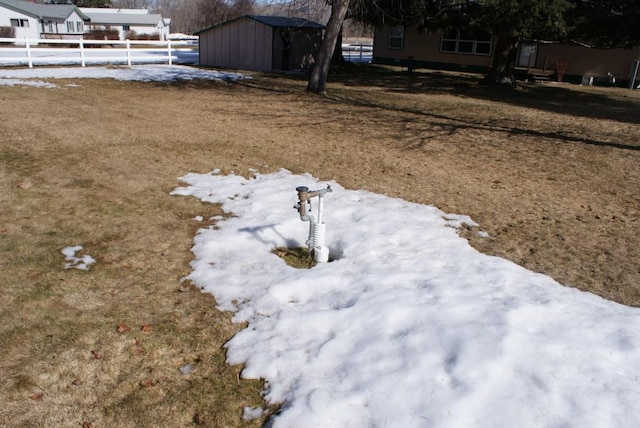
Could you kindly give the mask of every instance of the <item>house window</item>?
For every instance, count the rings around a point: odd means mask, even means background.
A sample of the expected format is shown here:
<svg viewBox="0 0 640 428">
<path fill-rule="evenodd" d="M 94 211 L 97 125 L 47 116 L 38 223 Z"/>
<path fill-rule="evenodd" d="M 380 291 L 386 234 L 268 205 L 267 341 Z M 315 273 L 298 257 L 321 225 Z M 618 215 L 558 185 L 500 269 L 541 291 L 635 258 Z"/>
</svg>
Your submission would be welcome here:
<svg viewBox="0 0 640 428">
<path fill-rule="evenodd" d="M 389 49 L 403 49 L 404 41 L 404 25 L 398 25 L 396 26 L 390 27 L 389 36 Z"/>
<path fill-rule="evenodd" d="M 10 19 L 11 26 L 14 27 L 23 27 L 27 28 L 29 27 L 29 23 L 27 19 Z"/>
<path fill-rule="evenodd" d="M 83 22 L 79 21 L 77 22 L 76 23 L 76 32 L 80 33 L 84 32 L 84 29 Z"/>
<path fill-rule="evenodd" d="M 123 25 L 123 31 L 130 31 L 130 26 L 128 25 Z"/>
<path fill-rule="evenodd" d="M 68 34 L 74 32 L 74 22 L 68 21 L 66 24 Z"/>
<path fill-rule="evenodd" d="M 448 30 L 442 33 L 441 46 L 441 52 L 480 55 L 491 55 L 492 40 L 493 38 L 491 33 L 475 30 Z"/>
</svg>

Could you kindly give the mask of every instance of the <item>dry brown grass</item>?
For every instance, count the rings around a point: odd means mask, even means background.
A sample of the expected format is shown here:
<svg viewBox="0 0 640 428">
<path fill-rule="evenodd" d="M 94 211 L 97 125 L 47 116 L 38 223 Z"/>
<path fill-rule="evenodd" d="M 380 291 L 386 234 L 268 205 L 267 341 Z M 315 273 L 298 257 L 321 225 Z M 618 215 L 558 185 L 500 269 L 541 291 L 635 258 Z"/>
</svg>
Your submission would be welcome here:
<svg viewBox="0 0 640 428">
<path fill-rule="evenodd" d="M 475 76 L 428 73 L 411 76 L 386 71 L 335 78 L 328 99 L 304 94 L 305 81 L 279 76 L 260 76 L 242 84 L 194 82 L 170 85 L 87 80 L 74 87 L 60 85 L 58 89 L 7 87 L 0 88 L 0 274 L 2 310 L 0 317 L 0 426 L 260 426 L 265 420 L 241 421 L 243 406 L 261 406 L 261 382 L 237 379 L 240 368 L 225 365 L 223 345 L 239 327 L 216 310 L 213 298 L 179 282 L 189 271 L 191 241 L 200 224 L 192 219 L 198 214 L 209 219 L 219 208 L 186 198 L 168 196 L 182 174 L 220 169 L 246 174 L 251 167 L 267 173 L 282 167 L 295 172 L 308 172 L 321 179 L 334 179 L 349 188 L 361 188 L 470 215 L 492 238 L 467 233 L 471 243 L 482 251 L 504 257 L 570 285 L 628 305 L 640 306 L 640 196 L 640 94 L 626 90 L 561 86 L 524 86 L 515 93 L 479 87 Z M 77 244 L 98 260 L 89 271 L 65 270 L 61 248 Z M 179 368 L 192 363 L 195 372 L 184 375 Z M 131 330 L 118 332 L 122 322 Z"/>
</svg>

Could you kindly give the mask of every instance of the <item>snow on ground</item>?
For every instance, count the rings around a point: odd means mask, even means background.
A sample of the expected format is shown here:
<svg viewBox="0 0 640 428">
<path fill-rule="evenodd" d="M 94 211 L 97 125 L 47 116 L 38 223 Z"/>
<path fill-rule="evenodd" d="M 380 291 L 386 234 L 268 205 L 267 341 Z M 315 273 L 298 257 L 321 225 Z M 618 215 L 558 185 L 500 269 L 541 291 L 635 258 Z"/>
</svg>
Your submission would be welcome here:
<svg viewBox="0 0 640 428">
<path fill-rule="evenodd" d="M 28 80 L 23 79 L 63 79 L 86 78 L 96 79 L 109 78 L 124 81 L 162 82 L 199 79 L 212 80 L 239 80 L 251 77 L 239 73 L 225 72 L 214 70 L 199 69 L 194 67 L 178 65 L 136 65 L 129 67 L 45 67 L 41 66 L 28 69 L 0 69 L 0 86 L 7 85 L 21 85 L 51 87 L 56 85 L 47 82 Z"/>
<path fill-rule="evenodd" d="M 73 268 L 83 270 L 89 270 L 90 265 L 95 264 L 95 259 L 91 256 L 87 254 L 83 255 L 80 257 L 76 257 L 76 253 L 80 252 L 84 248 L 81 246 L 73 246 L 64 248 L 61 252 L 65 255 L 65 259 L 68 263 L 65 263 L 65 269 L 69 269 Z"/>
<path fill-rule="evenodd" d="M 189 174 L 181 178 L 187 184 L 171 194 L 197 197 L 204 201 L 221 204 L 231 216 L 200 230 L 195 238 L 193 270 L 188 279 L 215 296 L 220 309 L 234 311 L 234 321 L 249 324 L 226 344 L 229 364 L 246 364 L 242 377 L 266 379 L 265 399 L 270 403 L 283 403 L 282 411 L 270 420 L 275 427 L 640 427 L 640 310 L 619 305 L 556 283 L 552 278 L 532 272 L 503 259 L 480 254 L 458 235 L 455 226 L 472 221 L 466 216 L 448 215 L 433 206 L 420 205 L 363 191 L 346 190 L 332 181 L 333 192 L 324 197 L 327 242 L 335 261 L 305 270 L 292 268 L 271 251 L 277 247 L 304 246 L 309 228 L 292 207 L 297 201 L 296 186 L 304 185 L 317 190 L 326 186 L 308 175 L 293 175 L 285 170 L 248 179 L 235 175 Z M 260 416 L 260 409 L 246 408 L 244 418 Z"/>
</svg>

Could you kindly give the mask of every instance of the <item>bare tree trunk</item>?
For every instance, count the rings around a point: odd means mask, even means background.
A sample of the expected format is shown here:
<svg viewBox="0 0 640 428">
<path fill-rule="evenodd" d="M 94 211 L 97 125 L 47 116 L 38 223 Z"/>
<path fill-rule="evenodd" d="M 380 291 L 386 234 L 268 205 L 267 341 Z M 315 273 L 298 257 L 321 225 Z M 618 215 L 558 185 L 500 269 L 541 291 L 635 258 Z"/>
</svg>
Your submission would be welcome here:
<svg viewBox="0 0 640 428">
<path fill-rule="evenodd" d="M 344 56 L 341 48 L 343 41 L 343 35 L 344 29 L 342 25 L 336 42 L 336 43 L 334 51 L 332 57 L 331 62 L 334 64 L 339 64 L 345 62 Z"/>
<path fill-rule="evenodd" d="M 319 94 L 326 94 L 326 82 L 332 58 L 340 32 L 343 23 L 349 6 L 350 0 L 333 0 L 331 4 L 331 15 L 326 27 L 325 34 L 323 39 L 313 68 L 308 82 L 307 91 Z"/>
<path fill-rule="evenodd" d="M 483 78 L 482 82 L 486 84 L 507 85 L 516 88 L 515 70 L 515 66 L 520 40 L 516 37 L 512 37 L 505 35 L 500 35 L 497 41 L 493 61 L 493 66 L 488 75 Z"/>
</svg>

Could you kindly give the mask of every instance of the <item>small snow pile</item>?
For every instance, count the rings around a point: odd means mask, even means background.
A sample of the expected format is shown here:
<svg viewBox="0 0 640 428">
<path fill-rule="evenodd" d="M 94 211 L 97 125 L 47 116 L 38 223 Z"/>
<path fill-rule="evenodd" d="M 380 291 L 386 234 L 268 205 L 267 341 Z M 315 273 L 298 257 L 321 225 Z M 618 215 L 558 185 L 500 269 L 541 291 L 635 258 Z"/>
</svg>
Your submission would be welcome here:
<svg viewBox="0 0 640 428">
<path fill-rule="evenodd" d="M 245 407 L 244 409 L 243 416 L 243 420 L 250 420 L 258 418 L 262 416 L 264 412 L 263 409 L 259 408 Z"/>
<path fill-rule="evenodd" d="M 249 323 L 226 344 L 229 364 L 245 364 L 242 377 L 266 379 L 265 401 L 283 406 L 271 421 L 273 427 L 577 427 L 637 427 L 640 420 L 640 312 L 561 285 L 549 277 L 531 272 L 506 260 L 477 253 L 451 226 L 473 223 L 468 217 L 448 215 L 436 208 L 366 192 L 346 190 L 332 181 L 333 193 L 325 199 L 326 242 L 335 261 L 306 269 L 293 269 L 271 251 L 275 248 L 303 246 L 309 229 L 294 209 L 297 186 L 327 187 L 308 175 L 294 175 L 285 171 L 246 179 L 238 175 L 189 174 L 181 179 L 188 184 L 171 192 L 218 204 L 230 215 L 199 231 L 194 240 L 192 270 L 187 279 L 216 297 L 220 309 L 234 311 L 234 321 Z M 248 409 L 244 417 L 252 417 L 255 409 Z"/>
<path fill-rule="evenodd" d="M 108 78 L 125 81 L 160 82 L 185 81 L 197 79 L 235 81 L 245 79 L 251 79 L 251 77 L 240 73 L 224 72 L 213 70 L 206 70 L 188 66 L 176 65 L 135 65 L 130 67 L 118 67 L 114 68 L 102 67 L 36 67 L 28 69 L 0 69 L 0 85 L 14 85 L 18 84 L 35 86 L 56 87 L 56 85 L 43 82 L 28 83 L 29 81 L 21 79 L 71 79 L 75 78 L 98 79 Z"/>
<path fill-rule="evenodd" d="M 65 269 L 69 269 L 73 268 L 83 270 L 88 270 L 91 264 L 95 263 L 95 259 L 89 255 L 84 255 L 80 257 L 76 257 L 76 253 L 82 250 L 84 248 L 81 246 L 74 246 L 70 247 L 67 247 L 62 250 L 62 254 L 65 255 L 65 259 L 68 263 L 65 263 Z"/>
<path fill-rule="evenodd" d="M 0 78 L 0 86 L 18 86 L 16 85 L 25 86 L 40 87 L 49 88 L 53 88 L 57 87 L 57 85 L 50 83 L 38 80 L 8 79 L 10 78 Z"/>
</svg>

